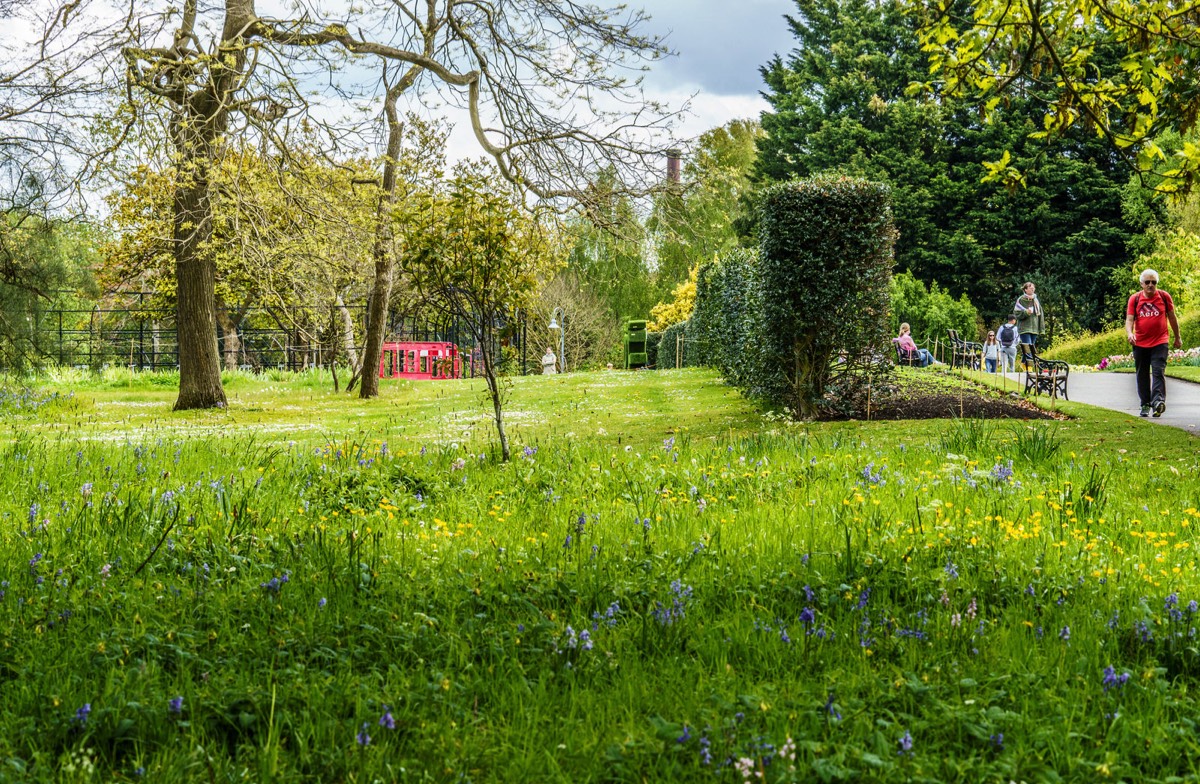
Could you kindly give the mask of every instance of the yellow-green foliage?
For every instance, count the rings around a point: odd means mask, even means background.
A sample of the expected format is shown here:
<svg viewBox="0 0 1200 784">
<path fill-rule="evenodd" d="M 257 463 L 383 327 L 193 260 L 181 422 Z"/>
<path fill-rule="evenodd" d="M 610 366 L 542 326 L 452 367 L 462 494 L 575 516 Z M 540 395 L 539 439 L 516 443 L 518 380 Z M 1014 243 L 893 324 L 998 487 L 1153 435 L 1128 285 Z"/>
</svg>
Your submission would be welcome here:
<svg viewBox="0 0 1200 784">
<path fill-rule="evenodd" d="M 1105 357 L 1130 353 L 1130 347 L 1123 327 L 1105 332 L 1091 335 L 1057 345 L 1045 353 L 1048 358 L 1064 360 L 1076 365 L 1095 365 Z M 1193 314 L 1179 318 L 1184 348 L 1200 346 L 1200 314 Z"/>
<path fill-rule="evenodd" d="M 674 301 L 656 304 L 651 310 L 650 319 L 647 326 L 650 331 L 660 332 L 673 325 L 685 321 L 690 317 L 695 305 L 696 297 L 696 286 L 698 266 L 693 266 L 689 272 L 688 279 L 676 286 L 673 292 Z"/>
</svg>

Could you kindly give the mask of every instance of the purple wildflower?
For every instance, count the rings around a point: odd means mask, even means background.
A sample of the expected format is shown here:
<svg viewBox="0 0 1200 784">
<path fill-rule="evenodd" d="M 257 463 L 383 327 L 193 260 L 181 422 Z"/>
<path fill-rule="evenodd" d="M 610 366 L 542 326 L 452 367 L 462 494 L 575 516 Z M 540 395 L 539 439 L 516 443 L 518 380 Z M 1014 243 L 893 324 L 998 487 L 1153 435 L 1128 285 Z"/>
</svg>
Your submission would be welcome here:
<svg viewBox="0 0 1200 784">
<path fill-rule="evenodd" d="M 183 696 L 177 696 L 168 701 L 168 711 L 173 714 L 181 714 L 183 710 Z"/>
<path fill-rule="evenodd" d="M 391 730 L 395 729 L 395 719 L 387 706 L 384 706 L 385 711 L 379 720 L 379 725 L 387 729 Z"/>
<path fill-rule="evenodd" d="M 92 709 L 90 703 L 86 703 L 76 710 L 73 721 L 79 724 L 86 724 Z"/>
<path fill-rule="evenodd" d="M 1102 682 L 1103 688 L 1106 693 L 1114 688 L 1122 688 L 1130 677 L 1130 673 L 1117 673 L 1112 665 L 1108 665 L 1104 670 Z"/>
<path fill-rule="evenodd" d="M 372 739 L 367 731 L 368 723 L 364 722 L 361 729 L 356 735 L 356 740 L 359 745 L 364 747 L 370 744 Z"/>
<path fill-rule="evenodd" d="M 910 732 L 906 730 L 904 734 L 899 738 L 898 743 L 899 747 L 898 754 L 913 754 L 913 747 L 914 743 Z"/>
</svg>

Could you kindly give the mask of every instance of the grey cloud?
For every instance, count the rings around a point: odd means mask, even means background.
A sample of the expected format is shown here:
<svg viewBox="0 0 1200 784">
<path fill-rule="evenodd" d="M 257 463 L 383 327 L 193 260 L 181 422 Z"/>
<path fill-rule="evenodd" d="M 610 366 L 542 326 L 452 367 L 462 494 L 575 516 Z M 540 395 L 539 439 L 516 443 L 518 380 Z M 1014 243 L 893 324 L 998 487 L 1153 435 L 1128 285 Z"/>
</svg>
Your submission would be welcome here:
<svg viewBox="0 0 1200 784">
<path fill-rule="evenodd" d="M 796 44 L 783 15 L 795 13 L 796 5 L 789 0 L 641 0 L 640 4 L 652 18 L 647 31 L 666 36 L 668 43 L 679 55 L 656 64 L 646 82 L 665 88 L 691 83 L 710 93 L 721 95 L 756 94 L 764 87 L 758 70 L 775 54 L 786 54 Z"/>
</svg>

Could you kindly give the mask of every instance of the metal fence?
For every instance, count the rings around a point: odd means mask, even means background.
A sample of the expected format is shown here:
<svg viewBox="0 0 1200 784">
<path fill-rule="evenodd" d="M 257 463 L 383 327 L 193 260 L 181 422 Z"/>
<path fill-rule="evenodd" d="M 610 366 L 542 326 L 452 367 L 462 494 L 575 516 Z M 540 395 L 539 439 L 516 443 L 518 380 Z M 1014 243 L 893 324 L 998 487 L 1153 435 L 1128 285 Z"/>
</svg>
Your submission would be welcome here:
<svg viewBox="0 0 1200 784">
<path fill-rule="evenodd" d="M 96 308 L 47 310 L 29 317 L 29 335 L 2 338 L 10 343 L 5 370 L 13 370 L 11 357 L 20 357 L 22 365 L 51 365 L 97 370 L 112 366 L 147 371 L 178 369 L 178 350 L 174 312 L 147 308 Z M 224 367 L 259 372 L 272 369 L 301 370 L 347 363 L 344 321 L 350 318 L 356 338 L 353 350 L 360 356 L 367 312 L 365 304 L 320 310 L 275 308 L 218 309 L 216 338 Z M 468 325 L 458 318 L 426 319 L 400 313 L 389 313 L 385 339 L 401 341 L 444 341 L 456 343 L 464 360 L 464 373 L 471 376 L 481 373 L 481 352 Z M 501 357 L 500 372 L 525 374 L 532 367 L 526 351 L 524 323 L 514 320 L 497 340 L 492 356 Z"/>
</svg>

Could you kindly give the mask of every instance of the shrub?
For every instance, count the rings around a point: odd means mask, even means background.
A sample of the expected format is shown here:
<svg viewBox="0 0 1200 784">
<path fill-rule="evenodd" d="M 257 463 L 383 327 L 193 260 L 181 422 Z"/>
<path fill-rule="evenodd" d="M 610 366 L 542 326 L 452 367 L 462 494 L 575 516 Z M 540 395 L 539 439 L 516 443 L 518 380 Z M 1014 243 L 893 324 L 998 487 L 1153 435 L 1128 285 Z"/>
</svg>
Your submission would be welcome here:
<svg viewBox="0 0 1200 784">
<path fill-rule="evenodd" d="M 670 326 L 661 333 L 656 349 L 656 368 L 661 369 L 675 369 L 677 361 L 677 348 L 679 336 L 685 336 L 682 344 L 683 354 L 679 358 L 681 367 L 694 367 L 704 364 L 698 348 L 692 341 L 689 331 L 689 321 L 683 321 Z"/>
<path fill-rule="evenodd" d="M 647 326 L 649 330 L 660 332 L 670 326 L 688 320 L 694 308 L 696 297 L 696 283 L 698 268 L 694 266 L 689 272 L 688 278 L 673 289 L 673 301 L 660 303 L 651 308 L 649 320 Z"/>
<path fill-rule="evenodd" d="M 1130 349 L 1123 326 L 1112 330 L 1056 345 L 1045 354 L 1049 358 L 1063 360 L 1076 365 L 1095 365 L 1108 356 L 1130 354 Z M 1200 314 L 1192 314 L 1179 319 L 1184 348 L 1200 346 Z"/>
<path fill-rule="evenodd" d="M 762 352 L 757 336 L 762 314 L 760 291 L 757 274 L 757 253 L 738 248 L 728 252 L 714 262 L 704 264 L 697 274 L 697 303 L 690 322 L 688 339 L 695 353 L 696 363 L 717 367 L 730 383 L 748 390 L 753 394 L 756 382 L 767 371 L 761 366 Z"/>
<path fill-rule="evenodd" d="M 946 342 L 948 329 L 955 329 L 963 339 L 974 341 L 979 340 L 980 318 L 976 309 L 965 294 L 956 300 L 935 282 L 928 287 L 907 271 L 894 276 L 891 283 L 891 311 L 890 326 L 891 334 L 898 334 L 900 324 L 906 322 L 910 324 L 914 340 L 933 349 L 935 341 Z"/>
<path fill-rule="evenodd" d="M 889 291 L 895 234 L 888 186 L 853 178 L 824 175 L 814 178 L 775 185 L 763 192 L 759 273 L 762 287 L 764 357 L 766 366 L 775 368 L 763 389 L 768 399 L 806 417 L 816 416 L 833 375 L 856 376 L 878 367 L 877 358 L 887 341 Z"/>
</svg>

